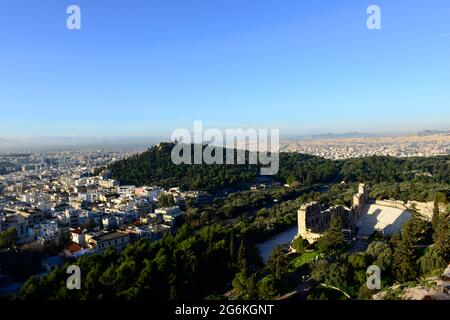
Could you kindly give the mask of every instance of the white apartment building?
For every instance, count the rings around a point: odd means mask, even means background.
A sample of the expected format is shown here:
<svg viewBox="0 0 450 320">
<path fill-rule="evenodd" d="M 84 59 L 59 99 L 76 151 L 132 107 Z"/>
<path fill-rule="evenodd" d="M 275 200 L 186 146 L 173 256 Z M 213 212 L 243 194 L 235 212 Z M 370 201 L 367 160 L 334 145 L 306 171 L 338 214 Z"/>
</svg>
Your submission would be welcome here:
<svg viewBox="0 0 450 320">
<path fill-rule="evenodd" d="M 34 226 L 33 230 L 36 236 L 36 239 L 39 243 L 44 244 L 50 242 L 58 242 L 60 237 L 61 231 L 56 221 L 47 221 L 49 222 L 39 224 Z"/>
<path fill-rule="evenodd" d="M 175 217 L 179 216 L 182 213 L 179 207 L 178 206 L 174 206 L 174 207 L 161 208 L 155 209 L 155 214 L 160 214 Z"/>
<path fill-rule="evenodd" d="M 106 180 L 100 180 L 99 183 L 100 187 L 105 188 L 112 188 L 116 186 L 117 184 L 116 180 L 110 179 Z"/>
<path fill-rule="evenodd" d="M 117 188 L 117 192 L 120 196 L 125 197 L 130 197 L 134 195 L 135 191 L 135 186 L 118 186 Z"/>
</svg>

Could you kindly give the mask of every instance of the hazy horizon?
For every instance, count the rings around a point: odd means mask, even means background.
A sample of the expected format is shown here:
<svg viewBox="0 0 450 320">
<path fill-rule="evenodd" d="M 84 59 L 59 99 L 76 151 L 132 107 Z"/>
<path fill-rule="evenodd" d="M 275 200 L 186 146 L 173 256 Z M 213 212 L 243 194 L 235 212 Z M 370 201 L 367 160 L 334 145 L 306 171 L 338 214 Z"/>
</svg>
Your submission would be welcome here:
<svg viewBox="0 0 450 320">
<path fill-rule="evenodd" d="M 71 150 L 95 148 L 112 148 L 135 149 L 145 148 L 158 143 L 170 141 L 170 135 L 164 136 L 139 136 L 132 137 L 128 136 L 92 137 L 73 136 L 61 137 L 43 137 L 15 139 L 5 139 L 0 137 L 0 152 L 30 151 L 34 151 L 38 150 L 47 151 Z M 329 135 L 339 138 L 354 135 L 361 137 L 372 137 L 403 136 L 414 135 L 425 131 L 450 132 L 450 129 L 446 129 L 426 128 L 422 130 L 415 130 L 403 132 L 364 132 L 349 130 L 351 131 L 338 131 L 332 132 L 320 131 L 313 133 L 284 134 L 280 135 L 282 141 L 294 140 L 304 138 L 318 138 Z"/>
</svg>

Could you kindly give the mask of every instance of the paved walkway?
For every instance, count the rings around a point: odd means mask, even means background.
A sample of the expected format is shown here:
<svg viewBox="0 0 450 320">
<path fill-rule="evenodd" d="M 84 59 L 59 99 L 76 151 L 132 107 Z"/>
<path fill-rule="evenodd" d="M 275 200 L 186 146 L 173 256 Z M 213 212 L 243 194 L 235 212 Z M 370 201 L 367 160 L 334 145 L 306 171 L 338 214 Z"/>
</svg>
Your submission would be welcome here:
<svg viewBox="0 0 450 320">
<path fill-rule="evenodd" d="M 297 286 L 295 290 L 280 297 L 275 300 L 306 300 L 306 298 L 310 290 L 317 286 L 317 282 L 311 278 L 307 279 L 309 280 L 303 281 Z"/>
</svg>

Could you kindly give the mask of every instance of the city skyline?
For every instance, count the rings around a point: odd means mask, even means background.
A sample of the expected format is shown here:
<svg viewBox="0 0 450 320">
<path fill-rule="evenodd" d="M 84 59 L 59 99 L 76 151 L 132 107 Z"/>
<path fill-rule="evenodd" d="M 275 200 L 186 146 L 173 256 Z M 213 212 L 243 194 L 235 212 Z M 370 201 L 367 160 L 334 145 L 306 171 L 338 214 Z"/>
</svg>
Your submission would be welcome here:
<svg viewBox="0 0 450 320">
<path fill-rule="evenodd" d="M 235 1 L 185 3 L 181 1 L 149 2 L 138 1 L 136 6 L 98 1 L 94 3 L 82 0 L 77 2 L 82 12 L 82 30 L 67 30 L 66 25 L 68 3 L 54 1 L 26 4 L 28 10 L 23 10 L 24 1 L 10 1 L 0 15 L 0 37 L 4 45 L 0 55 L 0 75 L 2 123 L 0 130 L 0 139 L 18 141 L 42 138 L 98 137 L 165 137 L 178 128 L 191 128 L 194 120 L 202 120 L 212 128 L 278 128 L 283 136 L 292 135 L 351 132 L 402 134 L 426 130 L 448 130 L 450 114 L 450 51 L 448 14 L 450 5 L 447 1 L 435 0 L 425 3 L 410 1 L 406 4 L 397 2 L 377 1 L 381 9 L 382 30 L 369 30 L 366 26 L 368 1 L 342 1 L 338 3 L 286 1 L 281 7 L 276 1 L 242 3 Z"/>
</svg>

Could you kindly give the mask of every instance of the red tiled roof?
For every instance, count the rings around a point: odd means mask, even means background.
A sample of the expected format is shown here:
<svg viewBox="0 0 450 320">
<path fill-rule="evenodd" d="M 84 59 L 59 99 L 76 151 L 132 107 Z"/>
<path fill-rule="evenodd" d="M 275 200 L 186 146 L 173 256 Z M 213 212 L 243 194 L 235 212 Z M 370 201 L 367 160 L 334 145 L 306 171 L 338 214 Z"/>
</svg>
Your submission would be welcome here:
<svg viewBox="0 0 450 320">
<path fill-rule="evenodd" d="M 78 251 L 82 250 L 82 247 L 79 245 L 75 243 L 70 244 L 67 250 L 72 253 L 78 252 Z"/>
<path fill-rule="evenodd" d="M 81 228 L 77 228 L 77 229 L 71 231 L 71 233 L 80 234 L 78 235 L 82 234 L 82 229 Z"/>
</svg>

